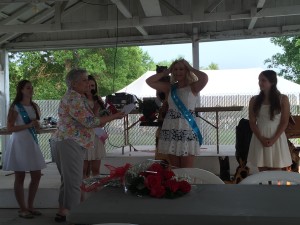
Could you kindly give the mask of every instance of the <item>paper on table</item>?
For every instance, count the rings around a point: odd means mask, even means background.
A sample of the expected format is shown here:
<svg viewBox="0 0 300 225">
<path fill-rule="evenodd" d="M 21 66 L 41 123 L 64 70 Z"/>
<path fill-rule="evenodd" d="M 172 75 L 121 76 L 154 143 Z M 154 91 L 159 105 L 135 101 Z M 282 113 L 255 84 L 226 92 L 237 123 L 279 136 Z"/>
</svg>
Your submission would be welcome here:
<svg viewBox="0 0 300 225">
<path fill-rule="evenodd" d="M 106 131 L 102 128 L 98 127 L 100 128 L 94 128 L 94 131 L 96 135 L 100 137 L 106 134 Z"/>
<path fill-rule="evenodd" d="M 127 115 L 128 114 L 135 108 L 135 104 L 131 103 L 132 104 L 124 105 L 124 106 L 121 110 L 121 112 L 123 112 Z"/>
<path fill-rule="evenodd" d="M 105 143 L 105 141 L 108 137 L 108 135 L 106 131 L 102 128 L 94 128 L 95 133 L 102 142 Z"/>
</svg>

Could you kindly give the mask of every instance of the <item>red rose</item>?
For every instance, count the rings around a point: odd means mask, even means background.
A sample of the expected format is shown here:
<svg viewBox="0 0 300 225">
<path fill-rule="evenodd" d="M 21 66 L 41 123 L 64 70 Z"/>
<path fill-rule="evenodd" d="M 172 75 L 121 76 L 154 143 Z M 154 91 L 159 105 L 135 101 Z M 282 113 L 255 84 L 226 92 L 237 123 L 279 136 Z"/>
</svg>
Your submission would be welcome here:
<svg viewBox="0 0 300 225">
<path fill-rule="evenodd" d="M 158 198 L 160 198 L 164 197 L 165 193 L 166 192 L 165 187 L 160 185 L 161 186 L 157 186 L 150 189 L 150 196 Z"/>
<path fill-rule="evenodd" d="M 148 171 L 152 171 L 158 173 L 156 174 L 162 175 L 162 174 L 164 170 L 164 168 L 158 163 L 153 163 L 148 169 Z"/>
<path fill-rule="evenodd" d="M 173 177 L 175 176 L 174 172 L 170 170 L 164 170 L 163 175 L 165 180 L 169 180 Z"/>
<path fill-rule="evenodd" d="M 179 188 L 183 193 L 187 193 L 190 192 L 191 188 L 190 182 L 189 184 L 187 181 L 180 181 L 179 184 Z"/>
<path fill-rule="evenodd" d="M 167 180 L 165 183 L 165 187 L 170 189 L 171 192 L 175 193 L 179 188 L 179 182 L 178 182 L 175 180 Z"/>
<path fill-rule="evenodd" d="M 157 175 L 148 175 L 145 179 L 144 183 L 146 187 L 150 190 L 154 187 L 158 187 L 161 186 L 162 179 L 161 176 Z"/>
</svg>

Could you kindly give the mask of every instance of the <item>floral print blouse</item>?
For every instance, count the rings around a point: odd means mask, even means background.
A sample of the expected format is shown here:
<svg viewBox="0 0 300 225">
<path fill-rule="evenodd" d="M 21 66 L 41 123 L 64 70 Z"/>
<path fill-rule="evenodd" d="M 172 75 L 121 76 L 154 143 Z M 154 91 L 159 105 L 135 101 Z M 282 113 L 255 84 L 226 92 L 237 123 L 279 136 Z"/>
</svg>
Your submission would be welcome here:
<svg viewBox="0 0 300 225">
<path fill-rule="evenodd" d="M 81 95 L 74 90 L 70 90 L 65 94 L 60 102 L 58 112 L 58 116 L 59 118 L 57 126 L 57 130 L 53 136 L 53 140 L 59 141 L 67 139 L 72 139 L 77 143 L 84 148 L 89 149 L 94 149 L 94 140 L 95 134 L 93 128 L 100 126 L 100 118 L 95 116 L 90 108 L 88 104 L 87 98 Z"/>
</svg>

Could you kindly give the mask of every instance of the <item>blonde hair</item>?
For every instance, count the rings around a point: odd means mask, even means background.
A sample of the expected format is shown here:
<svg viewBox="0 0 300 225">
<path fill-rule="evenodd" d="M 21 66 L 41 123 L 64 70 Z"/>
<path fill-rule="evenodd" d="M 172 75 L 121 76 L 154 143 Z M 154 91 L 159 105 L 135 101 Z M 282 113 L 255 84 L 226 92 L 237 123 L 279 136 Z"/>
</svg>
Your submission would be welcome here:
<svg viewBox="0 0 300 225">
<path fill-rule="evenodd" d="M 173 66 L 178 63 L 182 63 L 185 67 L 187 71 L 186 78 L 187 82 L 189 85 L 197 81 L 198 81 L 198 77 L 191 71 L 187 68 L 183 62 L 183 59 L 177 59 L 179 60 L 175 60 L 172 64 L 172 66 Z M 176 83 L 176 81 L 173 74 L 173 71 L 171 71 L 171 75 L 170 82 L 172 84 Z"/>
</svg>

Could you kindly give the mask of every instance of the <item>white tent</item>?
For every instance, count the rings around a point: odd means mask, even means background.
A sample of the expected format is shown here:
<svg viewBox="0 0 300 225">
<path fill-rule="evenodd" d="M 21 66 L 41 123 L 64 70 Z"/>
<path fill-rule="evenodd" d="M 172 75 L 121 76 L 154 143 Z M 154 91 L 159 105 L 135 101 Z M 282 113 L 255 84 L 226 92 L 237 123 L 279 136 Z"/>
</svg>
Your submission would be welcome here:
<svg viewBox="0 0 300 225">
<path fill-rule="evenodd" d="M 221 70 L 204 70 L 204 72 L 208 74 L 209 79 L 208 83 L 204 89 L 199 93 L 203 96 L 238 95 L 253 95 L 259 93 L 258 76 L 264 69 L 258 68 L 252 68 L 250 69 L 243 69 Z M 152 75 L 155 74 L 155 71 L 148 71 L 139 78 L 127 86 L 117 92 L 123 92 L 131 94 L 135 94 L 138 98 L 151 97 L 156 97 L 156 91 L 147 85 L 145 80 Z M 282 93 L 287 94 L 300 93 L 300 85 L 285 79 L 281 77 L 278 77 L 278 82 L 277 87 Z"/>
<path fill-rule="evenodd" d="M 145 97 L 155 97 L 156 95 L 156 90 L 152 88 L 146 83 L 146 79 L 156 73 L 155 71 L 148 71 L 145 73 L 140 77 L 122 89 L 116 92 L 118 93 L 123 92 L 130 94 L 133 94 L 137 96 L 137 97 L 141 99 Z"/>
</svg>

